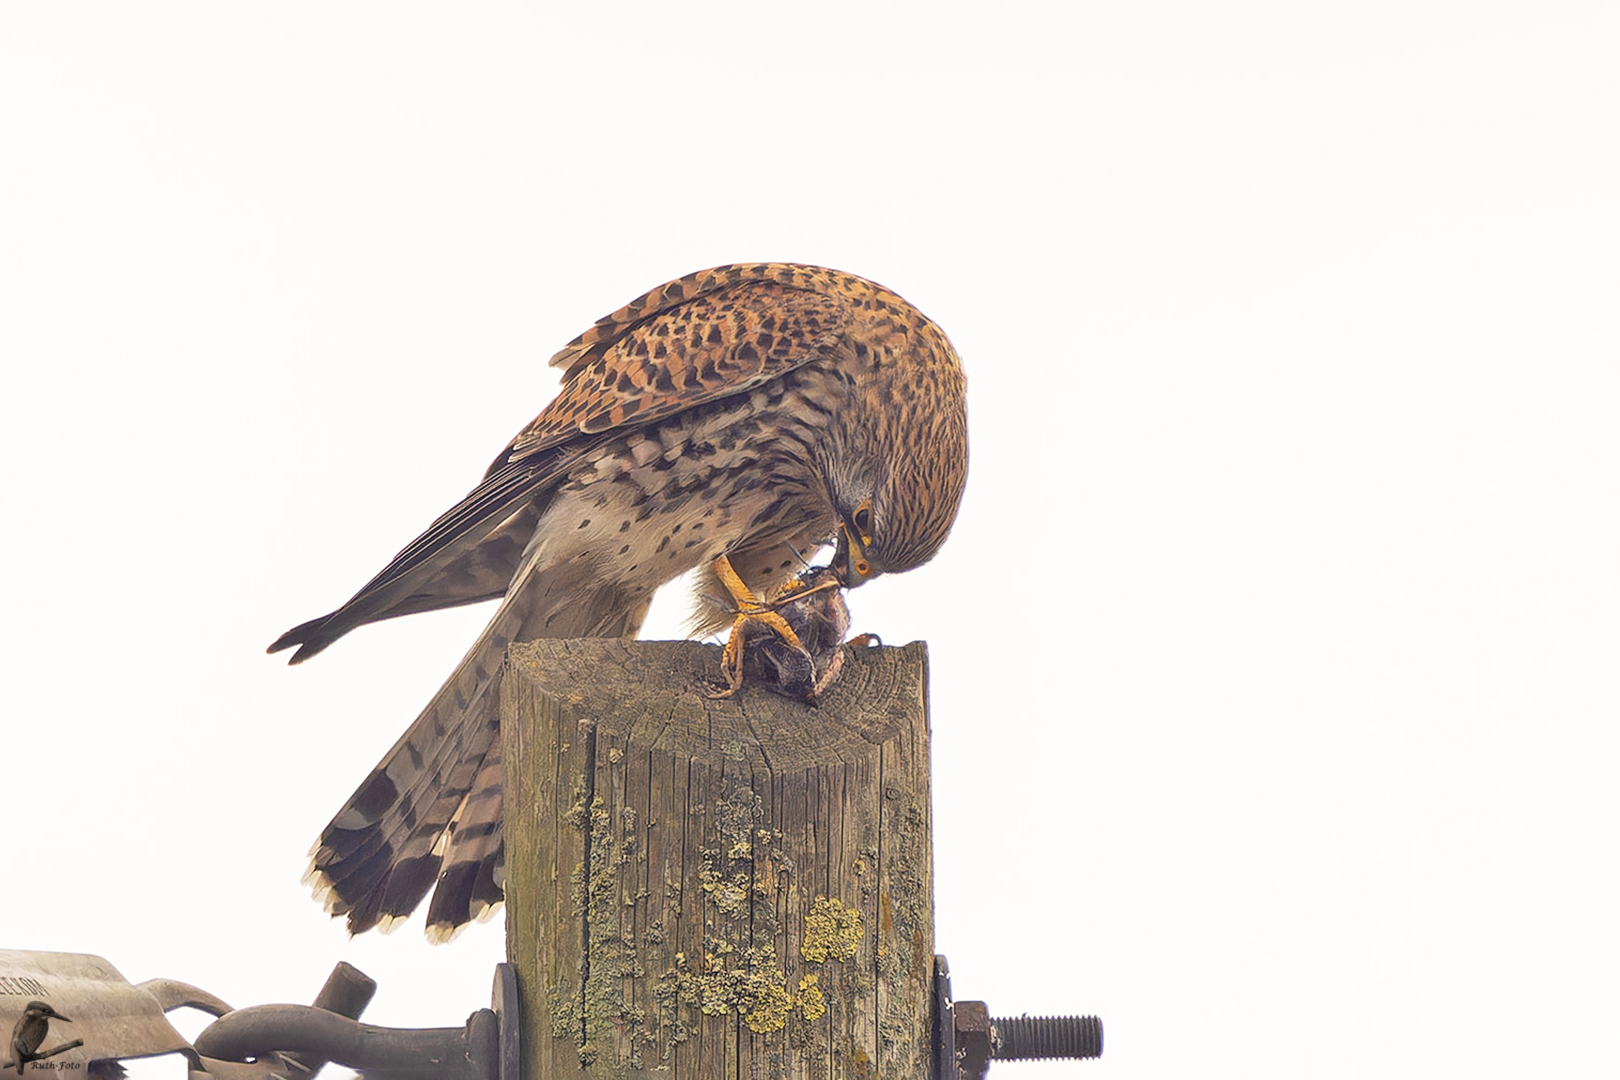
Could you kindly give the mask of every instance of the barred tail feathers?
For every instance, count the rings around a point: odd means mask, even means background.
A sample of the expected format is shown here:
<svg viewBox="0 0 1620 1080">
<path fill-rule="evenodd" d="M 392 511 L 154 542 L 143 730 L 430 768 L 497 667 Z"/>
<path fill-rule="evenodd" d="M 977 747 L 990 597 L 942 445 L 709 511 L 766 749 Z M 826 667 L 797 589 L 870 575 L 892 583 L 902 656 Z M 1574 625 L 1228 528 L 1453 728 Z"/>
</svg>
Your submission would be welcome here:
<svg viewBox="0 0 1620 1080">
<path fill-rule="evenodd" d="M 386 931 L 409 914 L 441 878 L 440 869 L 470 806 L 481 809 L 493 802 L 497 817 L 481 839 L 499 855 L 499 724 L 497 695 L 492 693 L 511 633 L 521 620 L 504 604 L 447 682 L 326 827 L 312 850 L 306 881 L 331 915 L 346 916 L 350 934 L 376 927 Z M 487 898 L 486 887 L 476 894 Z"/>
<path fill-rule="evenodd" d="M 598 582 L 593 561 L 569 550 L 560 555 L 539 544 L 526 554 L 511 589 L 490 623 L 446 683 L 321 834 L 305 880 L 333 916 L 346 916 L 351 935 L 376 927 L 385 932 L 407 916 L 432 891 L 426 933 L 432 941 L 450 940 L 466 922 L 489 917 L 503 899 L 504 867 L 498 694 L 494 692 L 499 668 L 511 641 L 536 637 L 635 637 L 650 603 L 644 591 L 627 594 Z"/>
<path fill-rule="evenodd" d="M 502 831 L 502 772 L 498 731 L 468 794 L 457 810 L 455 821 L 441 843 L 443 868 L 428 908 L 426 930 L 428 938 L 437 943 L 452 941 L 469 922 L 489 919 L 504 900 L 504 849 Z"/>
</svg>

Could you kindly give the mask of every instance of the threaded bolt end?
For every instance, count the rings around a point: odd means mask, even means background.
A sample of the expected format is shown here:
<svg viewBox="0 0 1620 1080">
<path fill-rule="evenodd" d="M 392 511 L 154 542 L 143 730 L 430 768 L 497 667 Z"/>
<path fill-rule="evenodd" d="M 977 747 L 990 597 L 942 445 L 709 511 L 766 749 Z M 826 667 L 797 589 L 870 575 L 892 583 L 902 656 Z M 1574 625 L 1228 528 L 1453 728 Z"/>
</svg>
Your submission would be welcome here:
<svg viewBox="0 0 1620 1080">
<path fill-rule="evenodd" d="M 1071 1017 L 1026 1017 L 992 1018 L 991 1023 L 994 1036 L 992 1060 L 1076 1059 L 1099 1058 L 1103 1051 L 1103 1031 L 1100 1019 L 1095 1016 Z"/>
</svg>

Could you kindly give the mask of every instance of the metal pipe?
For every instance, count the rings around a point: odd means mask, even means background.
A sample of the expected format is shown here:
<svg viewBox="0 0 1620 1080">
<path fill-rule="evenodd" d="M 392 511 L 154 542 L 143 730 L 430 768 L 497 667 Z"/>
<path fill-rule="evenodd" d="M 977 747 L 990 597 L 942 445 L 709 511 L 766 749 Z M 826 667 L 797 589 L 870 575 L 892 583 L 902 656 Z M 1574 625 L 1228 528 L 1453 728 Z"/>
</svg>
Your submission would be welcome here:
<svg viewBox="0 0 1620 1080">
<path fill-rule="evenodd" d="M 322 1009 L 299 1005 L 265 1005 L 239 1009 L 221 1018 L 198 1035 L 194 1046 L 205 1057 L 236 1061 L 261 1058 L 273 1052 L 294 1053 L 305 1059 L 335 1062 L 354 1069 L 399 1080 L 417 1077 L 441 1077 L 459 1080 L 481 1080 L 483 1072 L 474 1068 L 471 1052 L 488 1039 L 489 1021 L 460 1028 L 402 1029 L 363 1024 Z M 475 1055 L 489 1061 L 481 1051 Z"/>
</svg>

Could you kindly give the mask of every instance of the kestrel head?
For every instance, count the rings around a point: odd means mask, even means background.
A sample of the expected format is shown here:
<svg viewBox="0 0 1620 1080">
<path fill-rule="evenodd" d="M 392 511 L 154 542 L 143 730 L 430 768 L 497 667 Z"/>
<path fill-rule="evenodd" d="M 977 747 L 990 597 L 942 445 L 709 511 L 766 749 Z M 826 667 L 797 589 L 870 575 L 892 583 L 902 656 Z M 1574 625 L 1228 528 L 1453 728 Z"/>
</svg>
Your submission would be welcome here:
<svg viewBox="0 0 1620 1080">
<path fill-rule="evenodd" d="M 903 572 L 925 563 L 938 552 L 953 525 L 965 485 L 968 460 L 965 402 L 965 379 L 953 348 L 943 334 L 929 324 L 933 340 L 911 378 L 890 386 L 894 397 L 882 414 L 892 418 L 856 458 L 861 467 L 835 479 L 831 490 L 839 521 L 836 553 L 831 565 L 847 589 L 855 587 L 883 573 Z"/>
</svg>

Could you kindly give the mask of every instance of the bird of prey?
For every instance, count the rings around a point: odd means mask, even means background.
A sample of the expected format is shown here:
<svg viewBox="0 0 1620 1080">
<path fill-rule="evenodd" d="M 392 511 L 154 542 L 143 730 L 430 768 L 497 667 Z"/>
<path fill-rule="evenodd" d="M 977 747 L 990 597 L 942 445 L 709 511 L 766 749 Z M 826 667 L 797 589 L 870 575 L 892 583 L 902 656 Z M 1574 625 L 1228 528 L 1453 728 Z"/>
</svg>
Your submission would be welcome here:
<svg viewBox="0 0 1620 1080">
<path fill-rule="evenodd" d="M 835 542 L 831 570 L 845 588 L 918 566 L 938 552 L 956 516 L 967 473 L 965 380 L 956 352 L 941 328 L 894 292 L 852 274 L 806 265 L 767 263 L 720 266 L 668 282 L 600 320 L 550 360 L 563 371 L 560 393 L 498 456 L 481 481 L 339 609 L 284 633 L 268 651 L 297 647 L 290 663 L 305 661 L 362 623 L 501 597 L 491 621 L 434 698 L 328 825 L 313 850 L 308 880 L 333 916 L 345 916 L 351 934 L 401 921 L 432 888 L 427 936 L 445 941 L 471 919 L 486 917 L 503 898 L 500 742 L 494 678 L 509 644 L 536 638 L 635 636 L 656 589 L 692 569 L 703 571 L 698 592 L 742 598 L 726 580 L 771 597 L 805 565 L 799 554 Z M 699 615 L 697 634 L 724 628 L 732 613 L 717 609 Z"/>
<path fill-rule="evenodd" d="M 29 1002 L 14 1028 L 11 1040 L 13 1059 L 7 1064 L 13 1064 L 19 1075 L 23 1073 L 27 1064 L 68 1047 L 44 1054 L 38 1052 L 48 1033 L 50 1019 L 56 1019 L 71 1023 L 70 1019 L 56 1012 L 48 1003 L 38 1000 Z"/>
</svg>

